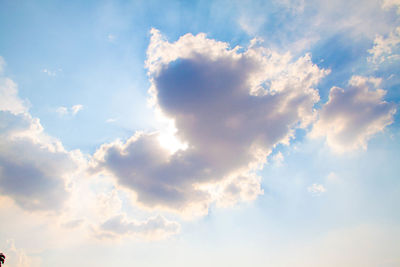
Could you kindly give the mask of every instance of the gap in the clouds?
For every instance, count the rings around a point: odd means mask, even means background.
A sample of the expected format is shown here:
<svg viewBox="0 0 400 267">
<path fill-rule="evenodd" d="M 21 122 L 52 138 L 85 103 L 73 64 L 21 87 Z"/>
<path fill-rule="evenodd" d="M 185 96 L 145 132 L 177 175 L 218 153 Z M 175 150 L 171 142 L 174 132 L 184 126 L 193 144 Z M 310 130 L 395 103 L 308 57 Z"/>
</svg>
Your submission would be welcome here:
<svg viewBox="0 0 400 267">
<path fill-rule="evenodd" d="M 393 216 L 399 197 L 393 184 L 399 184 L 397 177 L 398 170 L 392 168 L 400 159 L 396 152 L 399 148 L 398 141 L 399 135 L 398 131 L 392 138 L 390 133 L 380 133 L 371 140 L 367 151 L 357 151 L 344 155 L 338 155 L 334 153 L 318 141 L 314 140 L 308 140 L 295 146 L 289 147 L 283 152 L 284 160 L 282 165 L 276 166 L 266 166 L 261 173 L 263 180 L 264 195 L 259 197 L 256 201 L 257 205 L 268 213 L 271 218 L 281 217 L 282 224 L 286 222 L 288 227 L 295 222 L 297 226 L 309 224 L 313 227 L 330 227 L 334 228 L 358 224 L 364 222 L 374 222 L 389 221 L 396 222 L 400 220 L 400 216 Z M 306 189 L 312 184 L 321 184 L 327 190 L 317 195 L 313 194 Z"/>
<path fill-rule="evenodd" d="M 368 51 L 371 45 L 370 41 L 363 39 L 355 39 L 348 33 L 344 32 L 334 34 L 334 35 L 315 44 L 311 51 L 313 62 L 322 68 L 330 69 L 331 73 L 328 75 L 317 85 L 321 99 L 321 103 L 325 103 L 327 101 L 330 89 L 334 86 L 345 88 L 352 75 L 361 75 L 369 70 L 366 67 Z"/>
</svg>

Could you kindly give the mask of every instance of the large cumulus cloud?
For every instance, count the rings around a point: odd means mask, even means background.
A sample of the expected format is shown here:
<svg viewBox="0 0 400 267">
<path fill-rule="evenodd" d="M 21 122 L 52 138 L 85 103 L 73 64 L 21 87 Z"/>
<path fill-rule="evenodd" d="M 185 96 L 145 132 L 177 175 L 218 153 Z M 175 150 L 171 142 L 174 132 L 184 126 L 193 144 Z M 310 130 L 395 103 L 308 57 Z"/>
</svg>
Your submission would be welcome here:
<svg viewBox="0 0 400 267">
<path fill-rule="evenodd" d="M 314 118 L 314 104 L 319 101 L 318 91 L 314 87 L 328 72 L 313 64 L 309 55 L 293 60 L 289 54 L 279 54 L 264 48 L 254 42 L 245 50 L 239 47 L 232 49 L 225 43 L 209 39 L 203 34 L 194 35 L 186 34 L 174 43 L 167 42 L 158 31 L 153 29 L 146 65 L 151 82 L 150 94 L 155 110 L 172 121 L 176 129 L 175 137 L 187 145 L 186 149 L 181 149 L 173 153 L 161 146 L 159 141 L 160 133 L 138 133 L 125 142 L 119 141 L 104 145 L 94 154 L 94 166 L 96 170 L 113 174 L 120 185 L 135 193 L 137 203 L 143 206 L 164 208 L 181 212 L 203 214 L 207 212 L 209 204 L 215 201 L 221 205 L 229 205 L 241 200 L 250 200 L 261 194 L 260 179 L 255 173 L 265 162 L 266 158 L 275 146 L 280 143 L 288 143 L 296 128 L 303 128 L 308 126 Z"/>
</svg>

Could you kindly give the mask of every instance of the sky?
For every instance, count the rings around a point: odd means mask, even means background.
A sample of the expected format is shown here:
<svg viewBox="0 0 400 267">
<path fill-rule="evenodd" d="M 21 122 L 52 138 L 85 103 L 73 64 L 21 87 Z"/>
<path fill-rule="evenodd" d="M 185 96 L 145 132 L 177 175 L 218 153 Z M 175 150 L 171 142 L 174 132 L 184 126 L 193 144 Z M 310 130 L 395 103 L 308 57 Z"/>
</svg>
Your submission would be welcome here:
<svg viewBox="0 0 400 267">
<path fill-rule="evenodd" d="M 212 266 L 400 266 L 400 114 L 400 0 L 343 0 L 153 1 L 24 1 L 0 0 L 0 251 L 6 255 L 6 267 L 119 266 L 154 266 L 195 267 Z"/>
</svg>

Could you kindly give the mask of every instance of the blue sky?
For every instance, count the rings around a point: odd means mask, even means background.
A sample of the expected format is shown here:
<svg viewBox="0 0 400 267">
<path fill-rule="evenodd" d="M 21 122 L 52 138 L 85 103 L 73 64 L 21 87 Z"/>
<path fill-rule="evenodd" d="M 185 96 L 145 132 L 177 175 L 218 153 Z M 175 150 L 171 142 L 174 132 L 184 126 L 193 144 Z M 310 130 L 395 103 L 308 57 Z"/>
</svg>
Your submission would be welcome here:
<svg viewBox="0 0 400 267">
<path fill-rule="evenodd" d="M 399 148 L 400 52 L 400 4 L 399 0 L 367 1 L 351 0 L 334 2 L 306 0 L 264 1 L 2 1 L 0 6 L 0 250 L 7 255 L 6 266 L 189 266 L 399 266 L 400 212 Z"/>
</svg>

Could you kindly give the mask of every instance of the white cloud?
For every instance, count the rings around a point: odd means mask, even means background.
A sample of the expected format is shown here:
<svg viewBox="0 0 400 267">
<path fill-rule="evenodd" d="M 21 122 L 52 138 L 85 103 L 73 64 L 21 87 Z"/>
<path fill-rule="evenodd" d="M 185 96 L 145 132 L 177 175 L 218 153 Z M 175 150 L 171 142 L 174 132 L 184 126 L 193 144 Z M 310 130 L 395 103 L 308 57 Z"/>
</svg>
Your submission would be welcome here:
<svg viewBox="0 0 400 267">
<path fill-rule="evenodd" d="M 322 193 L 326 192 L 326 188 L 321 184 L 314 184 L 316 183 L 313 184 L 307 188 L 307 191 L 314 195 L 318 195 L 317 196 L 322 194 Z"/>
<path fill-rule="evenodd" d="M 238 22 L 239 26 L 248 34 L 252 36 L 256 35 L 261 27 L 262 27 L 266 20 L 266 18 L 262 16 L 247 16 L 243 15 L 239 18 Z"/>
<path fill-rule="evenodd" d="M 294 61 L 289 54 L 279 54 L 254 44 L 244 52 L 238 52 L 238 48 L 230 49 L 228 44 L 210 39 L 203 34 L 196 35 L 186 34 L 173 44 L 169 42 L 154 28 L 148 49 L 146 63 L 151 81 L 151 102 L 157 112 L 170 119 L 176 129 L 175 136 L 181 143 L 187 144 L 186 149 L 180 149 L 173 153 L 159 144 L 161 132 L 147 133 L 138 133 L 125 142 L 117 141 L 102 146 L 93 156 L 93 169 L 114 175 L 119 185 L 130 190 L 134 194 L 136 203 L 148 208 L 163 208 L 177 212 L 186 216 L 206 214 L 210 203 L 216 201 L 221 205 L 230 205 L 235 202 L 251 200 L 261 193 L 260 179 L 255 173 L 265 162 L 267 157 L 275 145 L 281 143 L 288 144 L 295 128 L 308 126 L 314 119 L 314 104 L 319 101 L 318 91 L 312 87 L 329 72 L 313 65 L 309 54 Z"/>
<path fill-rule="evenodd" d="M 106 120 L 106 123 L 112 123 L 117 121 L 117 119 L 115 118 L 110 118 Z"/>
<path fill-rule="evenodd" d="M 56 111 L 58 114 L 63 115 L 67 115 L 68 113 L 68 108 L 63 106 L 59 107 L 58 107 Z"/>
<path fill-rule="evenodd" d="M 43 69 L 42 68 L 42 72 L 48 75 L 49 76 L 53 76 L 51 77 L 57 76 L 58 73 L 62 72 L 62 69 L 53 70 L 45 69 L 47 68 Z"/>
<path fill-rule="evenodd" d="M 69 115 L 70 113 L 73 117 L 74 116 L 80 111 L 84 108 L 84 106 L 80 104 L 76 104 L 78 105 L 74 105 L 70 108 L 63 106 L 57 108 L 56 111 L 56 112 L 62 116 Z"/>
<path fill-rule="evenodd" d="M 380 35 L 375 38 L 373 48 L 368 50 L 368 51 L 372 56 L 367 59 L 373 63 L 378 64 L 382 63 L 385 61 L 397 60 L 400 59 L 400 54 L 398 54 L 400 49 L 400 27 L 396 27 L 386 38 Z"/>
<path fill-rule="evenodd" d="M 83 109 L 83 105 L 79 104 L 77 105 L 75 105 L 71 107 L 71 109 L 72 115 L 76 115 L 79 111 Z"/>
<path fill-rule="evenodd" d="M 319 115 L 319 119 L 314 126 L 310 137 L 316 137 L 321 136 L 326 137 L 327 144 L 332 147 L 335 151 L 340 152 L 352 150 L 356 149 L 360 147 L 366 149 L 368 140 L 375 134 L 384 130 L 385 127 L 393 122 L 393 116 L 396 111 L 395 103 L 388 103 L 383 100 L 386 91 L 377 88 L 381 80 L 374 78 L 370 78 L 358 76 L 353 76 L 350 81 L 347 89 L 336 87 L 331 88 L 328 102 L 323 105 Z"/>
<path fill-rule="evenodd" d="M 376 34 L 374 41 L 374 46 L 367 51 L 372 55 L 367 60 L 376 64 L 380 64 L 384 62 L 389 62 L 400 59 L 400 27 L 393 27 L 389 34 L 382 35 Z M 400 0 L 384 0 L 381 7 L 385 10 L 387 10 L 393 7 L 397 7 L 397 14 L 400 14 Z"/>
<path fill-rule="evenodd" d="M 382 4 L 382 8 L 385 9 L 389 9 L 395 7 L 397 7 L 397 13 L 400 14 L 400 0 L 384 0 Z"/>
<path fill-rule="evenodd" d="M 237 9 L 239 14 L 236 20 L 238 27 L 253 36 L 258 35 L 263 37 L 267 40 L 269 46 L 281 51 L 288 51 L 301 54 L 313 48 L 317 48 L 321 45 L 324 47 L 340 44 L 341 40 L 338 38 L 344 37 L 358 41 L 368 39 L 373 40 L 377 34 L 382 35 L 386 35 L 393 27 L 393 20 L 381 8 L 382 1 L 372 0 L 363 0 L 360 6 L 360 0 L 338 0 L 334 1 L 326 0 L 280 0 L 278 1 L 253 1 L 251 5 L 246 1 L 234 1 L 233 4 Z"/>
<path fill-rule="evenodd" d="M 21 100 L 18 96 L 18 91 L 17 86 L 11 79 L 4 77 L 0 77 L 0 110 L 3 111 L 8 111 L 14 114 L 20 114 L 28 111 L 27 102 Z"/>
</svg>

